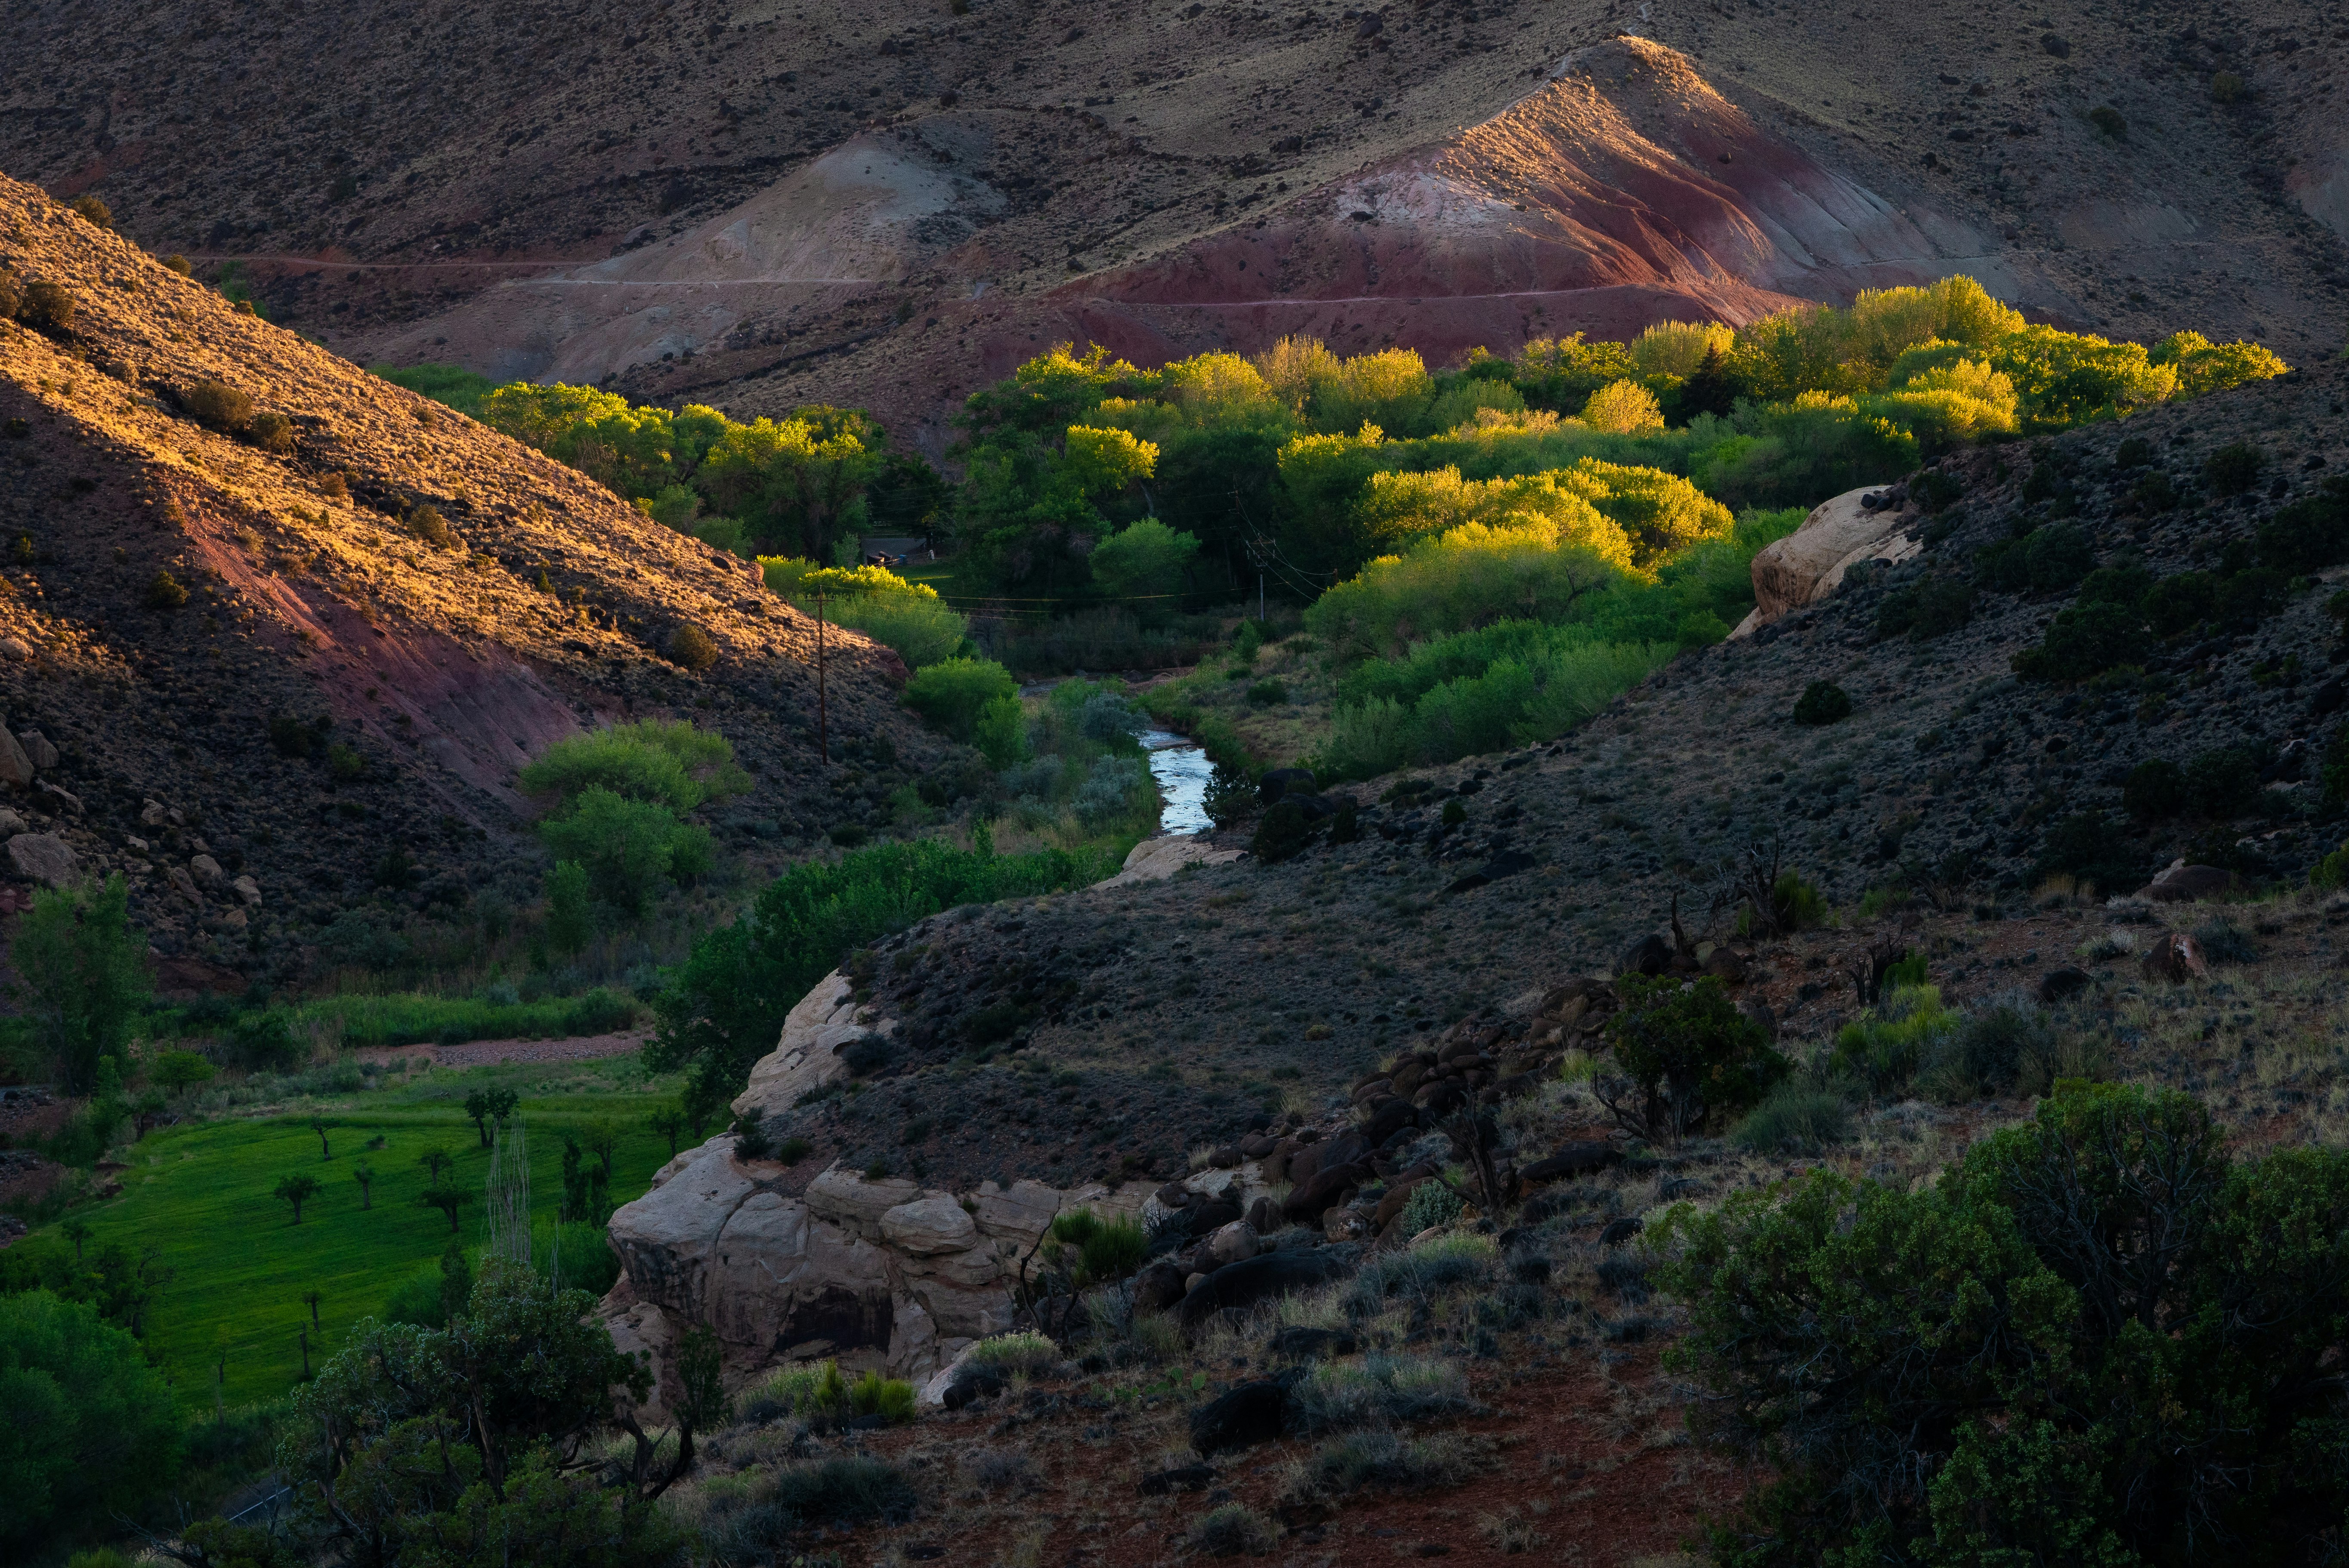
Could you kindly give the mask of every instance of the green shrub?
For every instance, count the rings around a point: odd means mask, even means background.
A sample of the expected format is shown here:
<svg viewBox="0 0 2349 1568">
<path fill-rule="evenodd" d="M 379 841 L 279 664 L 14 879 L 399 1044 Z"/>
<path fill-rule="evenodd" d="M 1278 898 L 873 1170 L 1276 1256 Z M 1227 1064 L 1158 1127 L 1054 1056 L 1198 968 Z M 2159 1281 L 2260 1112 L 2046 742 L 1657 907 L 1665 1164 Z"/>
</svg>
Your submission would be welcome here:
<svg viewBox="0 0 2349 1568">
<path fill-rule="evenodd" d="M 1903 1094 L 1923 1063 L 1955 1027 L 1958 1016 L 1942 1006 L 1938 987 L 1924 985 L 1895 988 L 1875 1013 L 1847 1024 L 1838 1032 L 1830 1064 L 1834 1072 L 1864 1082 L 1871 1093 L 1883 1098 Z"/>
<path fill-rule="evenodd" d="M 1049 1228 L 1051 1240 L 1067 1250 L 1076 1267 L 1072 1271 L 1080 1285 L 1117 1281 L 1133 1273 L 1147 1254 L 1150 1238 L 1146 1230 L 1133 1219 L 1102 1220 L 1088 1209 L 1080 1208 L 1058 1213 Z"/>
<path fill-rule="evenodd" d="M 1288 692 L 1285 684 L 1278 679 L 1267 679 L 1252 684 L 1247 693 L 1247 699 L 1252 706 L 1266 707 L 1281 705 L 1288 701 Z"/>
<path fill-rule="evenodd" d="M 1413 1188 L 1402 1212 L 1400 1233 L 1412 1237 L 1432 1227 L 1447 1224 L 1459 1218 L 1465 1207 L 1464 1200 L 1444 1182 L 1430 1179 Z"/>
<path fill-rule="evenodd" d="M 189 597 L 188 590 L 167 571 L 159 570 L 148 584 L 144 596 L 146 604 L 151 609 L 167 612 L 184 606 Z"/>
<path fill-rule="evenodd" d="M 1261 863 L 1273 864 L 1294 857 L 1309 846 L 1321 829 L 1322 820 L 1312 816 L 1299 803 L 1283 798 L 1268 808 L 1261 818 L 1250 844 L 1251 851 Z"/>
<path fill-rule="evenodd" d="M 1740 1013 L 1717 979 L 1628 975 L 1617 981 L 1622 1005 L 1606 1028 L 1619 1071 L 1614 1081 L 1594 1079 L 1594 1090 L 1625 1130 L 1661 1141 L 1673 1141 L 1708 1123 L 1726 1121 L 1754 1105 L 1790 1069 L 1787 1061 L 1771 1047 L 1761 1026 Z"/>
<path fill-rule="evenodd" d="M 2234 442 L 2212 451 L 2203 462 L 2203 477 L 2214 493 L 2223 496 L 2234 496 L 2249 490 L 2256 482 L 2265 461 L 2265 454 L 2260 448 L 2246 442 Z"/>
<path fill-rule="evenodd" d="M 916 672 L 904 688 L 905 704 L 950 738 L 966 742 L 972 739 L 980 715 L 991 702 L 1017 695 L 1017 684 L 1000 664 L 982 659 L 952 657 Z"/>
<path fill-rule="evenodd" d="M 217 379 L 201 379 L 187 388 L 181 400 L 190 416 L 207 428 L 227 434 L 244 430 L 254 416 L 254 405 L 251 396 Z"/>
<path fill-rule="evenodd" d="M 2256 537 L 2262 564 L 2290 575 L 2309 575 L 2349 560 L 2349 479 L 2336 477 L 2327 480 L 2317 493 L 2280 509 L 2260 526 Z"/>
<path fill-rule="evenodd" d="M 2080 1064 L 2064 1054 L 2064 1042 L 2044 1012 L 2024 995 L 2014 994 L 1996 998 L 1960 1018 L 1954 1028 L 1938 1037 L 1919 1073 L 1920 1085 L 1936 1099 L 1951 1103 L 2019 1089 L 2025 1093 L 2042 1093 Z"/>
<path fill-rule="evenodd" d="M 632 799 L 666 805 L 680 812 L 749 789 L 751 779 L 735 764 L 732 748 L 719 734 L 698 729 L 690 721 L 650 719 L 617 725 L 559 739 L 522 770 L 519 782 L 528 794 L 553 794 L 568 803 L 589 787 L 599 787 Z"/>
<path fill-rule="evenodd" d="M 2251 90 L 2245 77 L 2236 72 L 2221 70 L 2212 75 L 2209 90 L 2212 100 L 2221 105 L 2231 106 L 2246 100 L 2251 95 Z"/>
<path fill-rule="evenodd" d="M 706 630 L 688 621 L 678 625 L 668 635 L 667 652 L 671 661 L 685 669 L 697 673 L 708 670 L 718 661 L 723 650 Z"/>
<path fill-rule="evenodd" d="M 2093 569 L 2094 556 L 2088 539 L 2080 529 L 2066 523 L 2053 523 L 2036 530 L 2023 541 L 2026 573 L 2031 591 L 2043 594 L 2059 593 L 2076 585 Z"/>
<path fill-rule="evenodd" d="M 2127 140 L 2127 122 L 2122 113 L 2110 105 L 2098 105 L 2087 112 L 2087 119 L 2101 133 L 2116 141 Z"/>
<path fill-rule="evenodd" d="M 1005 1373 L 1039 1373 L 1057 1364 L 1061 1358 L 1058 1346 L 1046 1335 L 1031 1332 L 1017 1332 L 990 1337 L 978 1343 L 970 1352 L 971 1362 Z"/>
<path fill-rule="evenodd" d="M 1183 1543 L 1191 1553 L 1212 1558 L 1264 1554 L 1278 1542 L 1278 1532 L 1271 1521 L 1244 1503 L 1228 1502 L 1216 1508 L 1199 1519 L 1183 1536 Z"/>
<path fill-rule="evenodd" d="M 2184 770 L 2184 783 L 2192 806 L 2198 812 L 2214 819 L 2227 819 L 2248 814 L 2257 803 L 2260 788 L 2256 756 L 2241 748 L 2207 749 L 2189 759 Z"/>
<path fill-rule="evenodd" d="M 1975 595 L 1973 585 L 1965 578 L 1953 575 L 1939 575 L 1889 592 L 1878 605 L 1878 636 L 1889 638 L 1904 634 L 1920 643 L 1962 628 L 1971 621 Z"/>
<path fill-rule="evenodd" d="M 2017 674 L 2027 679 L 2057 682 L 2083 681 L 2117 665 L 2143 664 L 2149 648 L 2143 615 L 2131 609 L 2110 603 L 2070 606 L 2057 612 L 2039 645 L 2013 654 L 2011 663 Z"/>
<path fill-rule="evenodd" d="M 547 940 L 555 952 L 567 955 L 577 954 L 593 935 L 592 891 L 586 869 L 577 861 L 560 861 L 550 872 L 545 882 Z"/>
<path fill-rule="evenodd" d="M 2044 837 L 2033 874 L 2034 882 L 2059 875 L 2069 875 L 2091 883 L 2095 888 L 2116 892 L 2140 885 L 2144 880 L 2142 867 L 2122 828 L 2098 813 L 2076 813 L 2054 823 Z"/>
<path fill-rule="evenodd" d="M 1002 770 L 1028 760 L 1030 751 L 1025 709 L 1016 694 L 994 697 L 982 707 L 973 727 L 972 740 L 990 767 Z"/>
<path fill-rule="evenodd" d="M 2310 868 L 2309 883 L 2319 890 L 2336 890 L 2349 883 L 2349 842 L 2326 853 Z"/>
<path fill-rule="evenodd" d="M 1827 680 L 1813 680 L 1806 687 L 1794 707 L 1793 717 L 1795 723 L 1806 726 L 1820 726 L 1835 723 L 1848 716 L 1853 710 L 1852 699 L 1841 687 Z"/>
<path fill-rule="evenodd" d="M 850 1387 L 849 1401 L 851 1409 L 858 1416 L 879 1415 L 894 1426 L 911 1422 L 915 1413 L 916 1389 L 910 1381 L 885 1377 L 878 1370 L 869 1370 Z"/>
<path fill-rule="evenodd" d="M 2237 1161 L 2204 1108 L 2174 1090 L 2060 1084 L 2030 1123 L 1989 1133 L 1936 1182 L 1911 1191 L 1816 1171 L 1796 1183 L 1729 1197 L 1713 1212 L 1678 1208 L 1651 1234 L 1663 1285 L 1689 1305 L 1690 1329 L 1670 1363 L 1702 1387 L 1712 1416 L 1699 1434 L 1728 1451 L 1777 1455 L 1777 1472 L 1713 1532 L 1715 1550 L 1746 1563 L 2191 1562 L 2232 1560 L 2233 1543 L 2277 1540 L 2293 1518 L 2337 1518 L 2349 1504 L 2349 1470 L 2309 1461 L 2313 1443 L 2339 1441 L 2344 1419 L 2336 1401 L 2306 1398 L 2349 1329 L 2349 1151 L 2299 1147 Z M 2160 1266 L 2148 1266 L 2147 1237 L 2162 1237 Z"/>
<path fill-rule="evenodd" d="M 85 193 L 73 198 L 67 204 L 69 210 L 99 229 L 108 230 L 113 228 L 113 219 L 107 203 L 94 194 Z"/>
<path fill-rule="evenodd" d="M 2184 809 L 2192 797 L 2184 769 L 2173 762 L 2158 758 L 2143 760 L 2131 769 L 2123 787 L 2123 805 L 2132 815 L 2147 820 L 2159 820 L 2173 816 Z"/>
<path fill-rule="evenodd" d="M 1283 1482 L 1280 1497 L 1290 1505 L 1308 1505 L 1371 1488 L 1398 1491 L 1455 1486 L 1484 1471 L 1485 1467 L 1460 1439 L 1447 1434 L 1412 1439 L 1389 1430 L 1353 1431 L 1330 1439 L 1290 1465 Z"/>
<path fill-rule="evenodd" d="M 1792 1076 L 1773 1088 L 1738 1124 L 1732 1137 L 1738 1145 L 1762 1154 L 1815 1154 L 1847 1140 L 1850 1133 L 1850 1112 L 1843 1096 L 1831 1088 Z"/>
<path fill-rule="evenodd" d="M 77 309 L 76 296 L 67 287 L 53 281 L 38 280 L 25 285 L 16 315 L 23 324 L 37 331 L 59 335 L 70 335 L 73 330 Z"/>
<path fill-rule="evenodd" d="M 445 551 L 456 548 L 460 542 L 458 536 L 437 508 L 428 504 L 416 506 L 406 520 L 409 531 L 419 540 L 433 549 Z"/>
<path fill-rule="evenodd" d="M 2143 602 L 2144 615 L 2157 634 L 2168 639 L 2191 629 L 2213 613 L 2217 600 L 2218 581 L 2209 573 L 2189 571 L 2162 578 L 2149 589 Z"/>
<path fill-rule="evenodd" d="M 277 455 L 284 455 L 294 451 L 296 442 L 295 424 L 291 418 L 277 412 L 261 412 L 254 415 L 244 429 L 248 440 L 259 449 Z"/>
<path fill-rule="evenodd" d="M 1120 599 L 1138 602 L 1147 614 L 1169 612 L 1178 604 L 1201 542 L 1195 535 L 1172 529 L 1154 517 L 1140 519 L 1098 543 L 1088 561 L 1095 582 L 1104 593 Z"/>
</svg>

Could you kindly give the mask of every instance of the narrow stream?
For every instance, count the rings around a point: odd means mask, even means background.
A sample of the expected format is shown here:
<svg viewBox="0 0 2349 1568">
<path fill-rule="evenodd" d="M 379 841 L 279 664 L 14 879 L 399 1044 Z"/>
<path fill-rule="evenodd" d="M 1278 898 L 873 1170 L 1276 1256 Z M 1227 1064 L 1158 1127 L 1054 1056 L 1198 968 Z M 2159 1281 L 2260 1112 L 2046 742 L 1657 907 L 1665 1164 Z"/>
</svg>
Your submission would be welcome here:
<svg viewBox="0 0 2349 1568">
<path fill-rule="evenodd" d="M 1205 793 L 1214 768 L 1202 748 L 1180 734 L 1153 729 L 1144 732 L 1140 738 L 1147 750 L 1150 769 L 1164 799 L 1160 828 L 1162 835 L 1178 836 L 1200 833 L 1213 826 L 1205 810 Z"/>
</svg>

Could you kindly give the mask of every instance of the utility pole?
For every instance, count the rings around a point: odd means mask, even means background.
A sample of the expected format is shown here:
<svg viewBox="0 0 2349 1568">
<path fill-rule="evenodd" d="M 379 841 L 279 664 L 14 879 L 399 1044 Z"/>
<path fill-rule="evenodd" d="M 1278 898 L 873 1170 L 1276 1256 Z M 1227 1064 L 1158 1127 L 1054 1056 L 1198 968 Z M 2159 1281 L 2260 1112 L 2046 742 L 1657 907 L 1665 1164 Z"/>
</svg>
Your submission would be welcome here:
<svg viewBox="0 0 2349 1568">
<path fill-rule="evenodd" d="M 818 606 L 819 733 L 820 755 L 823 766 L 828 767 L 828 719 L 825 671 L 824 606 L 824 591 L 820 585 L 817 592 Z"/>
</svg>

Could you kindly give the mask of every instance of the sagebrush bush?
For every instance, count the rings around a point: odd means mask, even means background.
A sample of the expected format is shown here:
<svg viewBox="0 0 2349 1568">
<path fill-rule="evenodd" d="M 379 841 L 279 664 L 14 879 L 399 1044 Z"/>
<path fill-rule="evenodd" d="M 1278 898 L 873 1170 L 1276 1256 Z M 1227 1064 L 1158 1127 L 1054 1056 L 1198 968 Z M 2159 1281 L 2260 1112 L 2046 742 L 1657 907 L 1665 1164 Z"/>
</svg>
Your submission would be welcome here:
<svg viewBox="0 0 2349 1568">
<path fill-rule="evenodd" d="M 1372 1487 L 1394 1491 L 1413 1491 L 1457 1485 L 1483 1469 L 1468 1444 L 1446 1433 L 1414 1439 L 1384 1429 L 1350 1432 L 1326 1440 L 1311 1453 L 1291 1462 L 1282 1481 L 1281 1497 L 1286 1503 L 1301 1504 L 1347 1495 Z"/>
<path fill-rule="evenodd" d="M 209 378 L 199 380 L 187 388 L 182 400 L 189 414 L 205 427 L 226 434 L 244 431 L 254 413 L 253 397 L 222 381 Z"/>
<path fill-rule="evenodd" d="M 295 446 L 295 425 L 289 417 L 275 412 L 262 412 L 252 416 L 246 427 L 246 435 L 251 443 L 261 449 L 280 455 L 291 452 Z"/>
<path fill-rule="evenodd" d="M 1289 1391 L 1289 1422 L 1298 1432 L 1306 1435 L 1455 1418 L 1475 1413 L 1481 1408 L 1471 1398 L 1465 1371 L 1458 1362 L 1444 1358 L 1372 1354 L 1360 1363 L 1320 1362 Z"/>
<path fill-rule="evenodd" d="M 437 550 L 453 549 L 459 542 L 457 534 L 436 507 L 426 504 L 416 507 L 406 519 L 410 531 L 425 543 Z"/>
<path fill-rule="evenodd" d="M 1791 1077 L 1775 1087 L 1739 1123 L 1733 1135 L 1735 1142 L 1760 1154 L 1813 1154 L 1847 1140 L 1850 1134 L 1850 1110 L 1841 1092 L 1802 1077 Z"/>
<path fill-rule="evenodd" d="M 2023 993 L 2010 993 L 1992 998 L 1960 1017 L 1953 1027 L 1939 1033 L 1928 1048 L 1918 1076 L 1920 1087 L 1936 1099 L 1950 1103 L 2018 1090 L 2027 1093 L 2044 1092 L 2061 1073 L 2064 1063 L 2062 1037 L 2045 1012 Z"/>
<path fill-rule="evenodd" d="M 1226 1557 L 1260 1554 L 1269 1551 L 1278 1539 L 1278 1532 L 1273 1522 L 1246 1504 L 1232 1502 L 1220 1505 L 1198 1520 L 1182 1539 L 1190 1551 L 1207 1557 Z"/>
<path fill-rule="evenodd" d="M 189 593 L 170 572 L 159 570 L 150 580 L 145 591 L 145 601 L 150 608 L 165 611 L 174 610 L 187 603 Z"/>
<path fill-rule="evenodd" d="M 50 280 L 35 280 L 25 286 L 16 313 L 18 321 L 36 330 L 68 335 L 73 331 L 77 309 L 76 296 L 64 285 Z"/>
<path fill-rule="evenodd" d="M 1878 1096 L 1895 1097 L 1904 1093 L 1922 1064 L 1958 1025 L 1957 1014 L 1942 1006 L 1939 987 L 1922 985 L 1895 987 L 1873 1014 L 1847 1024 L 1838 1032 L 1830 1064 L 1835 1071 L 1863 1082 Z"/>
<path fill-rule="evenodd" d="M 1345 1300 L 1349 1314 L 1357 1317 L 1374 1315 L 1390 1296 L 1403 1295 L 1423 1297 L 1454 1286 L 1489 1281 L 1498 1265 L 1498 1249 L 1491 1239 L 1479 1235 L 1454 1233 L 1437 1237 L 1402 1252 L 1381 1253 L 1365 1263 L 1349 1288 Z"/>
</svg>

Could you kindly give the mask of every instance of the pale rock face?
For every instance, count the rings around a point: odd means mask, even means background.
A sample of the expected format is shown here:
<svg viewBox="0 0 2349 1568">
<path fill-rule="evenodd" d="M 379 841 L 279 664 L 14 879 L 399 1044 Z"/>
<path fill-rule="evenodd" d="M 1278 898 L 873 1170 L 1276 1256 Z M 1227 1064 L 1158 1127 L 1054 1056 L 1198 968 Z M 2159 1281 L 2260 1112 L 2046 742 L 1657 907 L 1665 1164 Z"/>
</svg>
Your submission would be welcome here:
<svg viewBox="0 0 2349 1568">
<path fill-rule="evenodd" d="M 191 858 L 189 869 L 193 877 L 199 882 L 205 884 L 215 884 L 222 882 L 224 875 L 223 870 L 212 856 L 200 853 Z"/>
<path fill-rule="evenodd" d="M 241 903 L 249 907 L 257 907 L 262 902 L 262 893 L 258 884 L 251 875 L 240 875 L 230 884 L 233 891 Z"/>
<path fill-rule="evenodd" d="M 978 1340 L 1011 1330 L 1019 1271 L 1057 1213 L 1081 1206 L 1107 1219 L 1141 1217 L 1155 1187 L 1147 1181 L 1061 1191 L 1029 1179 L 965 1195 L 925 1189 L 906 1178 L 871 1180 L 834 1165 L 794 1193 L 782 1189 L 778 1166 L 738 1161 L 729 1132 L 668 1161 L 644 1196 L 615 1212 L 608 1235 L 625 1272 L 606 1310 L 659 1313 L 668 1332 L 702 1323 L 750 1362 L 821 1343 L 848 1356 L 883 1356 L 890 1374 L 924 1378 Z M 830 975 L 792 1012 L 776 1051 L 756 1066 L 737 1112 L 779 1112 L 805 1092 L 847 1074 L 837 1049 L 895 1026 L 856 1021 L 846 978 Z M 1247 1199 L 1264 1188 L 1260 1165 L 1194 1176 L 1196 1190 Z"/>
<path fill-rule="evenodd" d="M 775 1114 L 787 1109 L 804 1095 L 850 1075 L 848 1065 L 838 1056 L 841 1049 L 868 1037 L 894 1033 L 895 1022 L 858 1023 L 851 982 L 836 971 L 825 977 L 788 1014 L 776 1050 L 754 1065 L 745 1091 L 731 1103 L 736 1115 Z"/>
<path fill-rule="evenodd" d="M 836 1166 L 819 1174 L 807 1186 L 805 1196 L 811 1210 L 824 1218 L 877 1239 L 881 1236 L 883 1217 L 895 1208 L 910 1203 L 923 1195 L 916 1182 L 904 1177 L 871 1180 Z"/>
<path fill-rule="evenodd" d="M 1871 511 L 1860 506 L 1862 496 L 1880 492 L 1886 487 L 1868 486 L 1836 496 L 1815 508 L 1796 532 L 1764 547 L 1755 557 L 1751 569 L 1757 607 L 1732 635 L 1742 637 L 1795 610 L 1826 598 L 1835 591 L 1850 567 L 1861 562 L 1881 559 L 1897 564 L 1920 553 L 1922 541 L 1906 535 L 1920 520 L 1894 509 Z"/>
<path fill-rule="evenodd" d="M 1245 1219 L 1229 1222 L 1216 1230 L 1207 1242 L 1207 1254 L 1217 1269 L 1256 1256 L 1259 1249 L 1259 1238 L 1254 1227 Z"/>
</svg>

